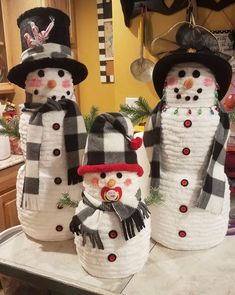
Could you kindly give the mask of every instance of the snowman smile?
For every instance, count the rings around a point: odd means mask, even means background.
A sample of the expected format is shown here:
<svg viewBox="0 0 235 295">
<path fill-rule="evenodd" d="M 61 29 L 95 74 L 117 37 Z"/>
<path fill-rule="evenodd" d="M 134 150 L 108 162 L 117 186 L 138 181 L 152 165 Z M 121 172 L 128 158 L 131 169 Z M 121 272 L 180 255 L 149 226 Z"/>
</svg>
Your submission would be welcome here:
<svg viewBox="0 0 235 295">
<path fill-rule="evenodd" d="M 121 199 L 122 195 L 122 189 L 119 187 L 110 188 L 108 187 L 103 187 L 101 191 L 101 196 L 104 201 L 112 202 L 113 201 L 117 201 Z"/>
</svg>

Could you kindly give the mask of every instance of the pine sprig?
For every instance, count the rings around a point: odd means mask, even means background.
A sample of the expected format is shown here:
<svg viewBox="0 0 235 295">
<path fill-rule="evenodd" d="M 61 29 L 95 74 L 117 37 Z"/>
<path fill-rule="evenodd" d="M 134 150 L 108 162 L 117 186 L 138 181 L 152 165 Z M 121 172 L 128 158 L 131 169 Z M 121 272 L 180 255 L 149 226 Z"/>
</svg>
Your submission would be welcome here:
<svg viewBox="0 0 235 295">
<path fill-rule="evenodd" d="M 235 109 L 231 112 L 229 112 L 229 118 L 232 123 L 235 123 Z"/>
<path fill-rule="evenodd" d="M 146 99 L 142 97 L 138 97 L 140 98 L 133 104 L 135 104 L 134 106 L 130 106 L 126 104 L 121 104 L 120 107 L 120 112 L 128 117 L 129 117 L 133 124 L 137 124 L 143 121 L 148 117 L 149 117 L 151 113 L 151 109 Z"/>
<path fill-rule="evenodd" d="M 78 201 L 74 201 L 70 198 L 69 193 L 62 193 L 62 197 L 60 198 L 58 203 L 57 204 L 58 206 L 63 207 L 69 207 L 76 208 L 78 205 Z"/>
<path fill-rule="evenodd" d="M 89 114 L 84 116 L 84 120 L 87 131 L 88 132 L 89 132 L 93 123 L 95 119 L 98 114 L 99 109 L 97 108 L 99 107 L 93 106 L 92 106 L 90 110 Z"/>
<path fill-rule="evenodd" d="M 7 120 L 3 118 L 0 118 L 0 126 L 3 128 L 0 128 L 0 135 L 8 136 L 18 138 L 18 139 L 20 138 L 19 129 L 19 119 L 18 117 L 14 117 L 11 119 Z"/>
<path fill-rule="evenodd" d="M 159 188 L 150 187 L 150 192 L 148 197 L 144 200 L 147 206 L 154 204 L 156 204 L 162 202 L 163 202 L 163 198 L 161 194 L 159 192 Z"/>
</svg>

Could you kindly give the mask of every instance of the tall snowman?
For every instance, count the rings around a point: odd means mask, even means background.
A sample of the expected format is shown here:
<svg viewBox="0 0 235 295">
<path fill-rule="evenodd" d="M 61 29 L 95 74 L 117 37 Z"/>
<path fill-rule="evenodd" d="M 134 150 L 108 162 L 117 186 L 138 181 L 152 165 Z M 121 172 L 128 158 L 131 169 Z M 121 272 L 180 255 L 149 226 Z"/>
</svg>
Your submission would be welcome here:
<svg viewBox="0 0 235 295">
<path fill-rule="evenodd" d="M 75 238 L 76 247 L 82 265 L 87 272 L 94 276 L 106 278 L 119 278 L 128 276 L 141 270 L 148 257 L 150 242 L 150 219 L 149 212 L 145 204 L 141 200 L 141 192 L 139 186 L 139 178 L 143 173 L 142 167 L 137 162 L 137 156 L 135 150 L 141 146 L 142 140 L 139 138 L 133 138 L 133 129 L 130 120 L 119 113 L 104 113 L 97 117 L 89 133 L 84 157 L 83 166 L 79 166 L 78 173 L 84 177 L 84 188 L 83 197 L 70 224 L 71 231 L 76 233 Z"/>
<path fill-rule="evenodd" d="M 229 86 L 231 78 L 231 67 L 227 61 L 210 50 L 211 44 L 215 50 L 217 44 L 215 39 L 204 28 L 185 24 L 179 30 L 175 36 L 180 48 L 174 52 L 165 56 L 156 63 L 153 73 L 153 81 L 157 94 L 162 97 L 160 102 L 153 111 L 144 134 L 144 142 L 151 166 L 150 173 L 152 187 L 159 187 L 159 192 L 164 202 L 150 206 L 150 210 L 152 214 L 152 238 L 166 247 L 179 250 L 195 250 L 208 248 L 216 245 L 223 240 L 227 230 L 229 211 L 229 195 L 224 168 L 225 149 L 229 126 L 229 120 L 219 101 L 223 98 Z"/>
<path fill-rule="evenodd" d="M 57 204 L 63 193 L 69 193 L 74 200 L 79 200 L 82 178 L 78 176 L 76 172 L 82 157 L 86 140 L 86 132 L 84 122 L 77 105 L 73 87 L 86 78 L 88 72 L 84 64 L 72 59 L 69 36 L 69 27 L 70 21 L 67 15 L 61 11 L 53 8 L 35 8 L 24 13 L 19 17 L 17 22 L 20 29 L 22 45 L 22 63 L 11 69 L 7 79 L 26 90 L 26 100 L 20 120 L 20 127 L 21 143 L 26 163 L 19 170 L 17 180 L 17 206 L 19 219 L 26 234 L 36 239 L 44 241 L 58 241 L 73 238 L 69 228 L 69 223 L 74 213 L 73 208 L 63 208 Z"/>
</svg>

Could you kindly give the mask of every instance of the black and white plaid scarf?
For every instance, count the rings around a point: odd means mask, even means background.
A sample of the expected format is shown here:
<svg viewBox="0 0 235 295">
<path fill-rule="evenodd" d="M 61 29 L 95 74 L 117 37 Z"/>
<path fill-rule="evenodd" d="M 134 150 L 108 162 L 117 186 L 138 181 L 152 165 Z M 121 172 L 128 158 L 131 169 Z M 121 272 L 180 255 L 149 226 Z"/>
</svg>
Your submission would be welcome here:
<svg viewBox="0 0 235 295">
<path fill-rule="evenodd" d="M 57 102 L 48 97 L 46 104 L 32 103 L 25 103 L 25 108 L 21 111 L 27 111 L 32 112 L 29 122 L 29 125 L 27 133 L 26 146 L 26 163 L 24 183 L 23 190 L 23 194 L 21 206 L 26 209 L 36 210 L 40 210 L 39 205 L 39 166 L 40 154 L 43 132 L 43 123 L 42 118 L 43 114 L 52 111 L 60 111 L 65 110 L 66 112 L 64 119 L 64 135 L 66 155 L 67 165 L 67 175 L 68 185 L 72 185 L 82 181 L 82 177 L 77 174 L 77 170 L 81 161 L 83 151 L 85 147 L 86 139 L 86 128 L 83 119 L 76 103 L 69 99 L 64 99 Z"/>
<path fill-rule="evenodd" d="M 136 235 L 135 232 L 135 227 L 139 233 L 145 226 L 144 219 L 150 217 L 150 213 L 147 207 L 144 203 L 140 201 L 140 195 L 141 193 L 139 188 L 136 195 L 132 202 L 133 206 L 127 205 L 119 201 L 115 202 L 103 202 L 96 199 L 86 192 L 83 193 L 83 200 L 79 203 L 78 210 L 78 214 L 73 216 L 72 220 L 70 224 L 70 228 L 71 232 L 82 235 L 83 245 L 87 244 L 86 243 L 86 239 L 88 236 L 92 244 L 93 248 L 104 249 L 104 247 L 99 234 L 98 227 L 104 211 L 108 211 L 116 213 L 118 218 L 122 224 L 123 232 L 126 241 L 127 240 L 132 238 Z"/>
<path fill-rule="evenodd" d="M 225 147 L 228 135 L 229 127 L 229 121 L 228 114 L 223 109 L 221 104 L 219 113 L 220 119 L 215 136 L 210 159 L 204 183 L 198 198 L 196 206 L 215 214 L 220 214 L 223 207 L 225 187 L 224 175 L 216 175 L 216 168 L 221 165 L 224 166 L 225 156 Z M 160 102 L 152 112 L 152 114 L 146 125 L 143 139 L 150 162 L 150 173 L 151 181 L 150 183 L 151 187 L 158 187 L 160 180 L 160 152 L 161 130 L 161 111 L 165 103 L 164 99 L 160 101 Z"/>
</svg>

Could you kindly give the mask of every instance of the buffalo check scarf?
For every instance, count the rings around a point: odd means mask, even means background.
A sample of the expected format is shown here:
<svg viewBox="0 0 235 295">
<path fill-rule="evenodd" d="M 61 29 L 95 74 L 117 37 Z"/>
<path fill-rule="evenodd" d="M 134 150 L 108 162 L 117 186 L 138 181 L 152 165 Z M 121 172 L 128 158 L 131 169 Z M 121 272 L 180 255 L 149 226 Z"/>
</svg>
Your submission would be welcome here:
<svg viewBox="0 0 235 295">
<path fill-rule="evenodd" d="M 73 216 L 72 220 L 70 224 L 70 228 L 71 232 L 78 234 L 77 235 L 81 234 L 83 241 L 82 240 L 83 247 L 86 243 L 86 239 L 88 236 L 93 247 L 93 248 L 104 249 L 103 243 L 102 243 L 98 229 L 100 222 L 105 211 L 114 212 L 122 224 L 123 231 L 125 239 L 126 240 L 133 238 L 136 234 L 135 233 L 135 227 L 139 233 L 145 226 L 144 219 L 150 217 L 150 213 L 147 207 L 144 203 L 140 201 L 140 193 L 141 195 L 140 188 L 136 194 L 136 198 L 132 198 L 132 203 L 127 205 L 120 201 L 114 202 L 103 202 L 96 199 L 85 191 L 83 193 L 83 200 L 79 202 L 78 210 L 78 214 Z"/>
<path fill-rule="evenodd" d="M 86 130 L 84 122 L 76 103 L 69 99 L 64 99 L 57 102 L 48 97 L 46 104 L 32 103 L 25 103 L 25 108 L 21 111 L 30 111 L 32 114 L 29 121 L 29 125 L 27 134 L 26 149 L 26 166 L 23 190 L 23 194 L 21 206 L 26 209 L 35 210 L 40 210 L 39 205 L 39 170 L 40 152 L 43 134 L 43 122 L 42 118 L 43 114 L 52 111 L 60 111 L 64 110 L 66 111 L 63 124 L 64 124 L 64 136 L 67 165 L 67 175 L 68 185 L 72 185 L 82 181 L 82 178 L 77 173 L 83 150 L 84 150 L 86 141 Z"/>
<path fill-rule="evenodd" d="M 208 211 L 215 214 L 220 214 L 223 208 L 225 185 L 224 176 L 217 173 L 219 166 L 224 166 L 225 156 L 225 147 L 228 135 L 229 127 L 229 121 L 228 114 L 223 109 L 221 104 L 219 113 L 220 119 L 217 129 L 207 170 L 203 186 L 200 192 L 196 205 L 197 207 Z M 150 175 L 151 181 L 150 183 L 151 187 L 158 187 L 160 182 L 160 152 L 161 130 L 161 112 L 166 101 L 162 100 L 160 102 L 152 112 L 150 119 L 146 125 L 143 139 L 150 162 Z"/>
</svg>

